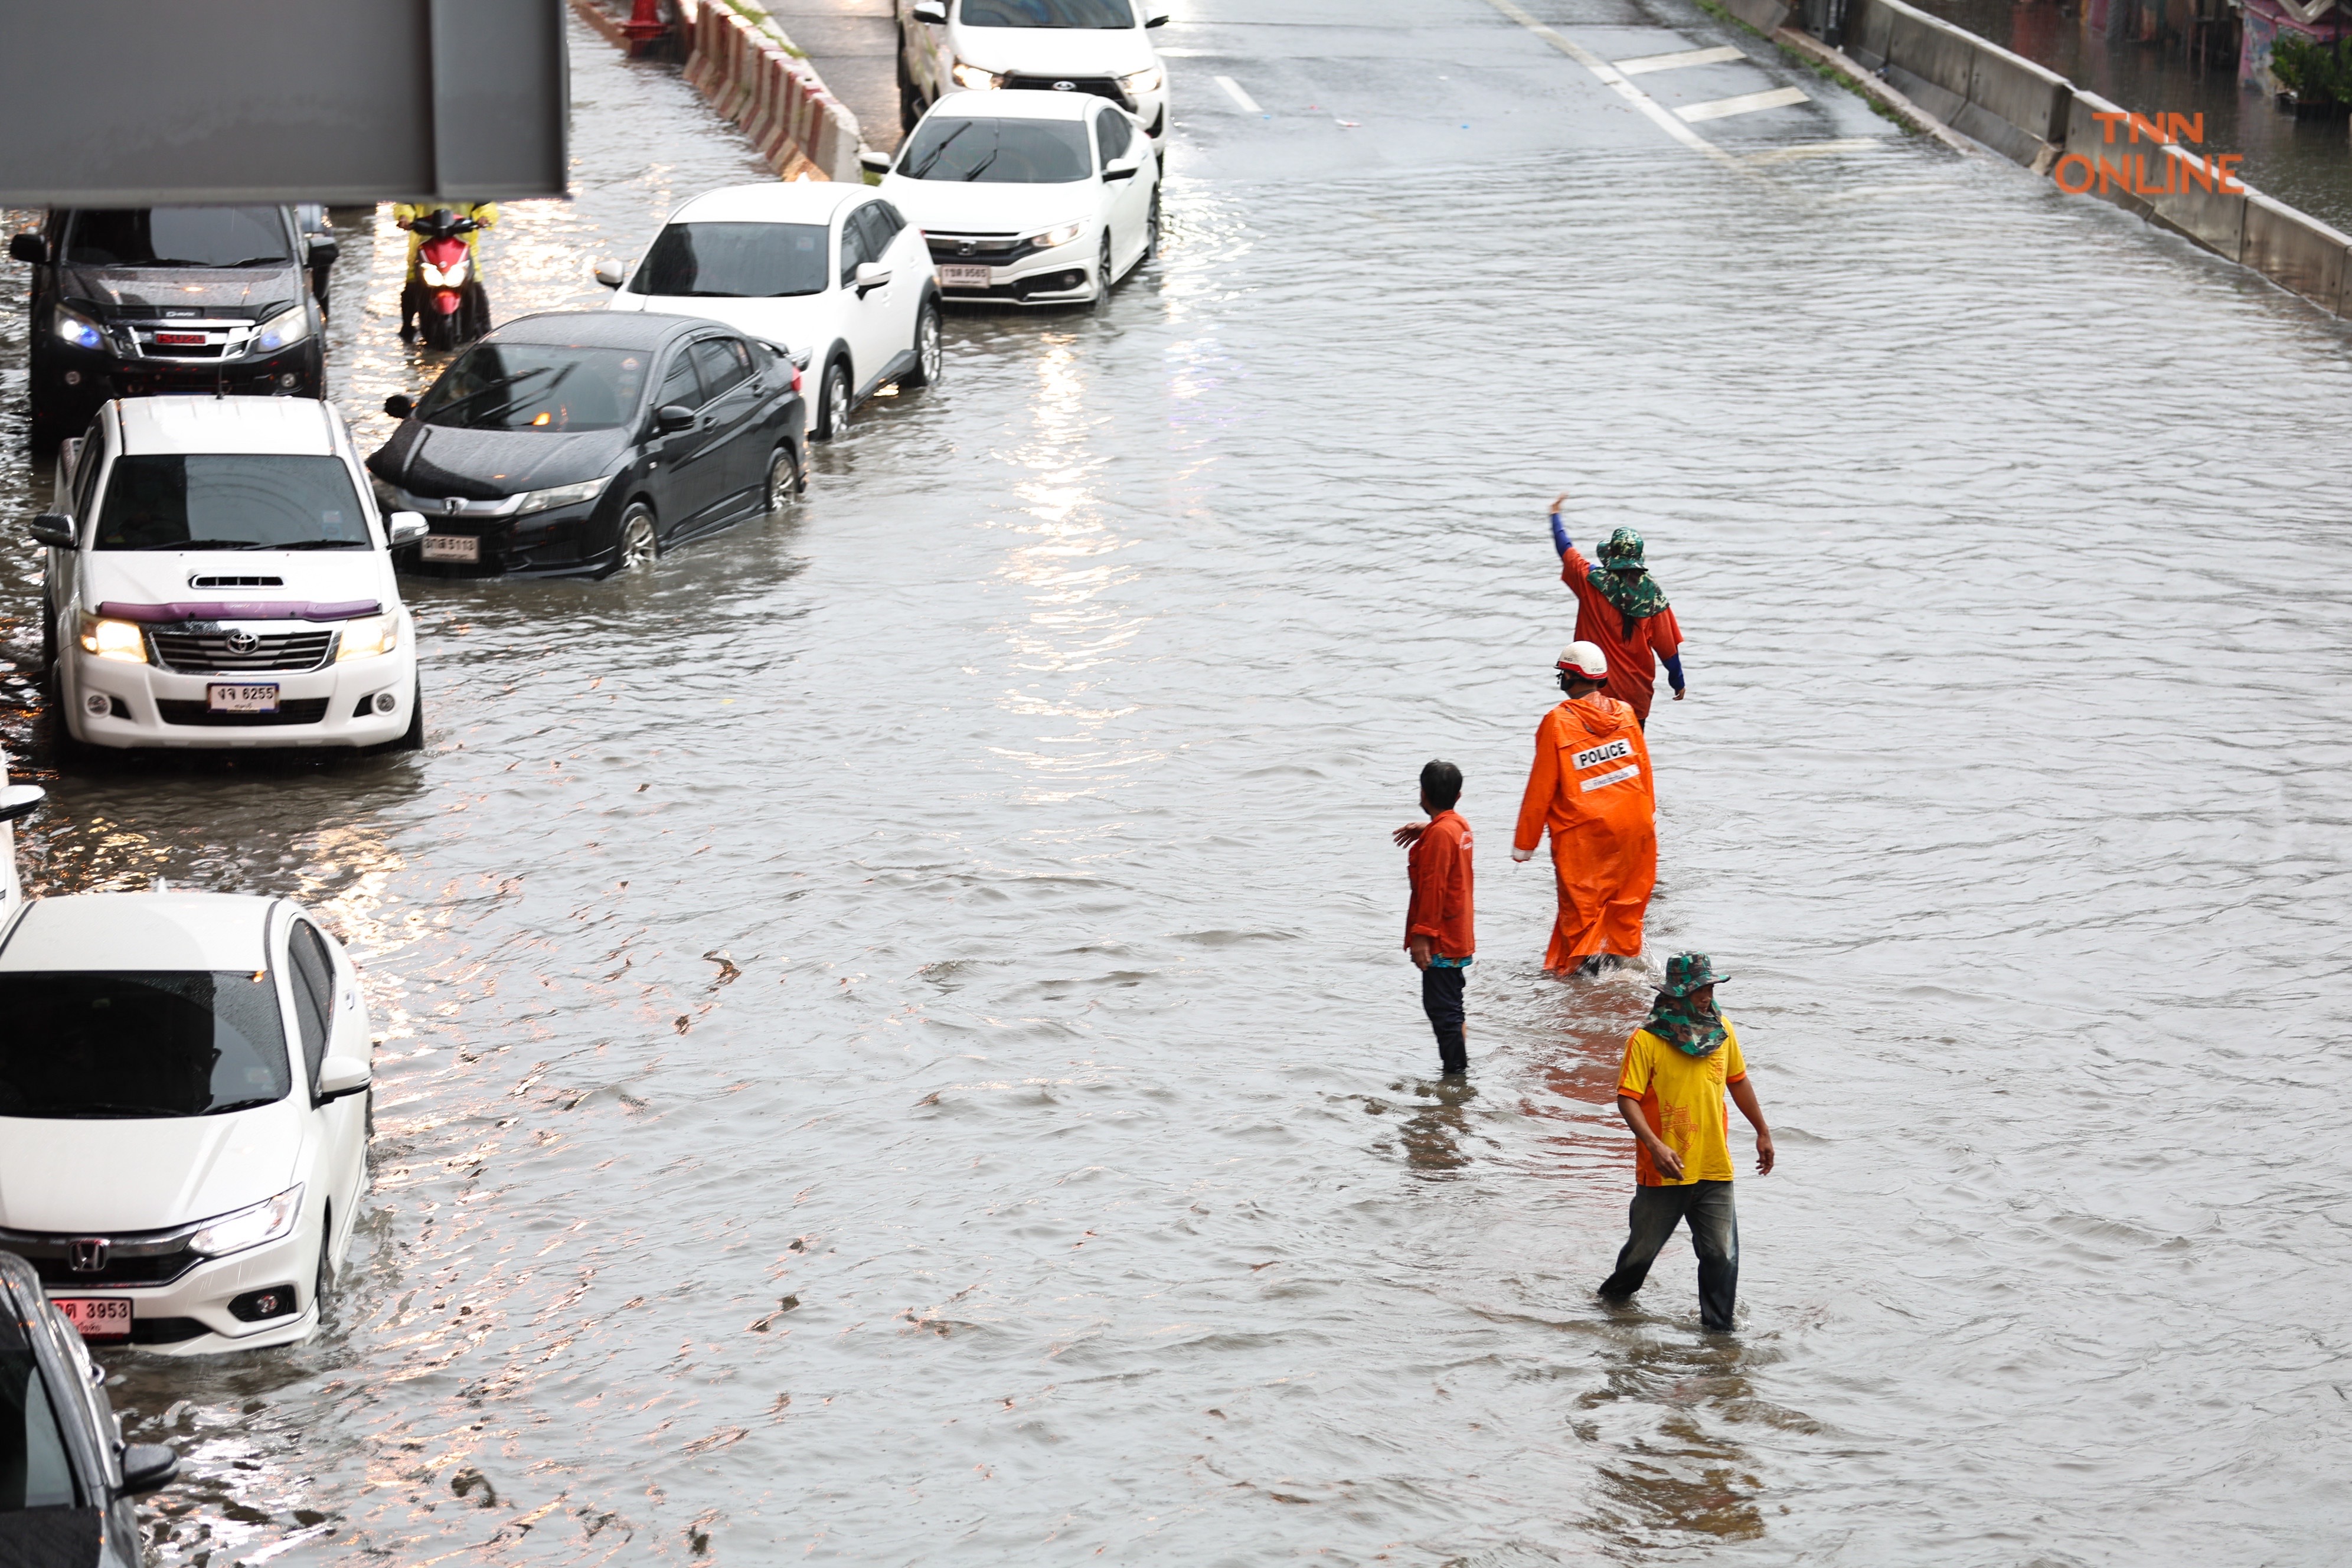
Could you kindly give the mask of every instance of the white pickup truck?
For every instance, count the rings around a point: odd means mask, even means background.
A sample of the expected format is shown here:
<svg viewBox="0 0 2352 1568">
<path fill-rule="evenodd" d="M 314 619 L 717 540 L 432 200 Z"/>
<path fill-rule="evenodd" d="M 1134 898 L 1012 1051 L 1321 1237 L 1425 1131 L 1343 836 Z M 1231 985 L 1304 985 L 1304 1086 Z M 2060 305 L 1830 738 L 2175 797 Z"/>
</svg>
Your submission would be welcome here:
<svg viewBox="0 0 2352 1568">
<path fill-rule="evenodd" d="M 899 42 L 898 67 L 903 130 L 911 130 L 932 103 L 958 90 L 1003 89 L 1088 93 L 1115 101 L 1142 122 L 1155 153 L 1164 161 L 1171 121 L 1165 70 L 1149 34 L 1170 19 L 1162 0 L 896 0 Z"/>
</svg>

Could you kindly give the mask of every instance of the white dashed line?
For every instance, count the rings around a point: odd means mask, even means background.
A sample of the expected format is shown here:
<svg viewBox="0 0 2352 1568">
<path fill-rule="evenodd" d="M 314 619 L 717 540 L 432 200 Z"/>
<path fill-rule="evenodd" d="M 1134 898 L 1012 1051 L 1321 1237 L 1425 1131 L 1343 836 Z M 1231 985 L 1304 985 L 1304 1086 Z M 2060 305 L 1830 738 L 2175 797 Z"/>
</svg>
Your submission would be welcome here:
<svg viewBox="0 0 2352 1568">
<path fill-rule="evenodd" d="M 1618 70 L 1628 77 L 1664 70 L 1746 59 L 1744 53 L 1737 47 L 1726 46 L 1616 60 L 1613 64 Z"/>
<path fill-rule="evenodd" d="M 1512 0 L 1488 0 L 1493 7 L 1591 71 L 1636 110 L 1685 146 L 1736 166 L 1743 166 L 1733 155 L 1696 133 L 1603 58 L 1534 17 Z"/>
<path fill-rule="evenodd" d="M 1685 121 L 1698 122 L 1759 111 L 1809 101 L 1808 94 L 1797 87 L 1785 87 L 1682 107 L 1674 111 Z"/>
<path fill-rule="evenodd" d="M 1230 76 L 1219 75 L 1213 79 L 1223 89 L 1244 112 L 1252 114 L 1264 114 L 1263 110 L 1254 99 Z"/>
</svg>

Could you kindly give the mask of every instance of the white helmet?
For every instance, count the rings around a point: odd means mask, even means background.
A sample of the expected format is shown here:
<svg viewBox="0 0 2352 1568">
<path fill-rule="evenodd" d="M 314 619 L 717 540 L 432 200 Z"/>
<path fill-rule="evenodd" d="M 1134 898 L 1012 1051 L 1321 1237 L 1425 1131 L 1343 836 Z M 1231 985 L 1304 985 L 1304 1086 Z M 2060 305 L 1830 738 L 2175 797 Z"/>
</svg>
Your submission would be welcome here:
<svg viewBox="0 0 2352 1568">
<path fill-rule="evenodd" d="M 1579 641 L 1570 643 L 1560 655 L 1556 667 L 1561 673 L 1571 674 L 1581 679 L 1599 681 L 1606 679 L 1609 672 L 1605 655 L 1598 646 L 1589 642 Z"/>
</svg>

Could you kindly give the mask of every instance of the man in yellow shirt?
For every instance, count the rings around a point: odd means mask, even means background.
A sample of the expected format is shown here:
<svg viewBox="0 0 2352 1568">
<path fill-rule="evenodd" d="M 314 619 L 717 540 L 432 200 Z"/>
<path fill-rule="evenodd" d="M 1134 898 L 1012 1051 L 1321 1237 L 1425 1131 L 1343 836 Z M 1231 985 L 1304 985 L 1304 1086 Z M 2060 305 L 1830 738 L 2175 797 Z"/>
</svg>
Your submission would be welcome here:
<svg viewBox="0 0 2352 1568">
<path fill-rule="evenodd" d="M 1637 1141 L 1637 1189 L 1629 1214 L 1630 1233 L 1612 1273 L 1598 1291 L 1605 1300 L 1622 1304 L 1641 1288 L 1659 1250 L 1681 1222 L 1687 1222 L 1697 1259 L 1702 1327 L 1715 1332 L 1733 1329 L 1738 1252 L 1725 1092 L 1755 1130 L 1759 1175 L 1774 1169 L 1774 1146 L 1735 1034 L 1714 1001 L 1714 986 L 1722 980 L 1706 954 L 1682 953 L 1671 958 L 1649 1018 L 1628 1040 L 1618 1086 L 1616 1106 Z"/>
<path fill-rule="evenodd" d="M 496 203 L 394 203 L 393 210 L 396 226 L 408 233 L 406 266 L 403 295 L 403 323 L 400 335 L 405 340 L 414 339 L 418 308 L 415 300 L 420 276 L 417 263 L 424 238 L 415 231 L 415 222 L 446 207 L 462 217 L 471 217 L 478 226 L 464 236 L 470 256 L 478 259 L 481 230 L 497 226 L 500 215 Z"/>
</svg>

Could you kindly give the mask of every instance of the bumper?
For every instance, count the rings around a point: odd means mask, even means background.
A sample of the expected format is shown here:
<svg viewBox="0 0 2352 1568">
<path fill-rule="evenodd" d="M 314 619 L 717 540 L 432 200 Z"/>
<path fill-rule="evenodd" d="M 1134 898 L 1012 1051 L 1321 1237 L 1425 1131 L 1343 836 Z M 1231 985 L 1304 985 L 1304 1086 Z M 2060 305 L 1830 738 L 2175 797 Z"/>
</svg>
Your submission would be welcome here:
<svg viewBox="0 0 2352 1568">
<path fill-rule="evenodd" d="M 132 1288 L 93 1286 L 85 1290 L 55 1284 L 46 1288 L 51 1297 L 89 1296 L 130 1299 L 132 1311 L 131 1348 L 165 1355 L 194 1355 L 281 1346 L 307 1339 L 318 1329 L 316 1226 L 301 1227 L 281 1241 L 196 1267 L 169 1285 Z M 248 1291 L 289 1289 L 299 1310 L 289 1314 L 249 1322 L 234 1316 L 228 1304 Z M 121 1344 L 121 1341 L 92 1341 L 93 1348 Z"/>
<path fill-rule="evenodd" d="M 310 747 L 365 748 L 392 742 L 405 732 L 412 720 L 417 676 L 413 648 L 405 646 L 392 653 L 329 665 L 320 670 L 246 675 L 189 674 L 97 658 L 75 647 L 63 655 L 65 717 L 75 738 L 89 745 L 123 749 L 267 749 Z M 209 685 L 268 681 L 279 687 L 280 712 L 273 715 L 214 715 L 207 709 Z M 395 699 L 389 712 L 376 710 L 375 697 L 387 691 Z M 105 713 L 92 712 L 91 700 L 105 699 Z"/>
<path fill-rule="evenodd" d="M 1032 254 L 1008 265 L 990 267 L 991 283 L 985 289 L 940 282 L 940 297 L 944 302 L 1003 303 L 1037 307 L 1090 303 L 1096 296 L 1092 268 L 1100 241 L 1099 233 L 1090 230 L 1073 243 Z M 970 265 L 959 257 L 935 258 L 936 266 Z"/>
<path fill-rule="evenodd" d="M 425 560 L 423 544 L 404 546 L 392 553 L 395 570 L 408 576 L 451 579 L 593 575 L 610 569 L 614 557 L 614 521 L 597 515 L 609 509 L 600 500 L 513 519 L 448 519 L 427 514 L 434 537 L 470 538 L 476 541 L 476 561 Z"/>
<path fill-rule="evenodd" d="M 34 395 L 47 405 L 62 405 L 85 418 L 112 398 L 178 394 L 280 395 L 317 398 L 324 395 L 322 348 L 314 336 L 273 355 L 226 360 L 125 359 L 105 350 L 82 350 L 61 344 L 40 353 L 34 364 Z"/>
</svg>

